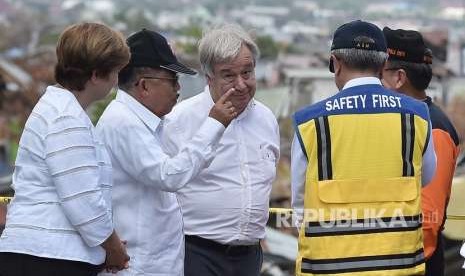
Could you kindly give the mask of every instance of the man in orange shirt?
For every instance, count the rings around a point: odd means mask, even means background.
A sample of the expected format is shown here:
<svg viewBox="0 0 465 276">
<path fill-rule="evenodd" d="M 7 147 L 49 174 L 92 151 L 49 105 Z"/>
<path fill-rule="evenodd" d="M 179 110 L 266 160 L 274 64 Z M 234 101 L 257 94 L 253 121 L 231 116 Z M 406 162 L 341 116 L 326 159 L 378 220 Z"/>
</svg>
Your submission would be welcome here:
<svg viewBox="0 0 465 276">
<path fill-rule="evenodd" d="M 432 132 L 437 161 L 436 172 L 432 180 L 422 191 L 423 232 L 424 238 L 424 251 L 426 260 L 426 275 L 444 276 L 444 252 L 441 234 L 446 217 L 446 211 L 450 195 L 452 179 L 455 171 L 457 157 L 459 153 L 458 145 L 459 141 L 455 128 L 442 110 L 432 102 L 431 98 L 427 96 L 425 91 L 432 79 L 432 53 L 425 45 L 420 32 L 409 30 L 392 30 L 386 27 L 382 30 L 386 38 L 389 57 L 383 72 L 383 83 L 386 87 L 407 95 L 424 102 L 428 105 L 432 124 Z"/>
</svg>

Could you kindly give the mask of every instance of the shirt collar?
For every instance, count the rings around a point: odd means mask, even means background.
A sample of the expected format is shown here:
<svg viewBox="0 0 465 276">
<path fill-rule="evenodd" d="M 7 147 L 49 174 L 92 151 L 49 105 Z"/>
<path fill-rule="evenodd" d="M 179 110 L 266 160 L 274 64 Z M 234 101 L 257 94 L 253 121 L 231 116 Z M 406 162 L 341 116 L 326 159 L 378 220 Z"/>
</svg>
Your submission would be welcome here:
<svg viewBox="0 0 465 276">
<path fill-rule="evenodd" d="M 155 132 L 162 120 L 154 114 L 132 96 L 123 90 L 119 89 L 117 93 L 116 100 L 122 103 L 128 107 L 136 116 L 140 118 L 145 125 L 153 132 Z"/>
<path fill-rule="evenodd" d="M 50 91 L 62 93 L 62 95 L 66 95 L 66 97 L 74 99 L 74 100 L 78 105 L 79 103 L 76 98 L 75 96 L 72 92 L 64 88 L 57 86 L 52 85 L 47 87 L 47 90 Z"/>
<path fill-rule="evenodd" d="M 380 79 L 379 79 L 375 77 L 359 77 L 361 78 L 357 78 L 349 80 L 344 86 L 342 90 L 347 89 L 351 87 L 370 84 L 382 85 Z"/>
<path fill-rule="evenodd" d="M 49 91 L 53 93 L 59 93 L 60 97 L 54 97 L 53 96 L 52 101 L 56 104 L 62 105 L 63 101 L 61 97 L 65 97 L 69 99 L 71 106 L 73 114 L 78 116 L 81 114 L 87 114 L 73 93 L 65 88 L 54 86 L 52 85 L 47 87 L 47 91 Z M 87 115 L 86 115 L 87 116 L 83 116 L 91 125 L 92 123 L 90 119 Z"/>
<path fill-rule="evenodd" d="M 238 115 L 236 119 L 239 120 L 240 120 L 247 116 L 247 115 L 254 107 L 256 105 L 255 100 L 253 97 L 249 102 L 247 106 L 242 113 Z M 209 86 L 207 85 L 204 90 L 204 94 L 205 92 L 208 96 L 208 100 L 210 108 L 214 105 L 214 104 L 209 88 Z"/>
</svg>

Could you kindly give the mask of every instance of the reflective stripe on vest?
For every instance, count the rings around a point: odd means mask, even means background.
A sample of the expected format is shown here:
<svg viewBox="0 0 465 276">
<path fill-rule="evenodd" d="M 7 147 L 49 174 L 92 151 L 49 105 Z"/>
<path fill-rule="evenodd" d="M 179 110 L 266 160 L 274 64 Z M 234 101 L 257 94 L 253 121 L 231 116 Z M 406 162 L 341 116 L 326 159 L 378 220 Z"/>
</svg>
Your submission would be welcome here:
<svg viewBox="0 0 465 276">
<path fill-rule="evenodd" d="M 407 114 L 401 113 L 401 120 L 402 142 L 402 147 L 403 169 L 403 176 L 414 176 L 413 161 L 413 150 L 415 138 L 415 129 L 414 118 L 412 114 Z"/>
<path fill-rule="evenodd" d="M 325 117 L 321 117 L 314 119 L 315 123 L 317 136 L 318 166 L 318 176 L 319 180 L 328 180 L 332 179 L 332 173 L 331 150 L 331 139 L 328 120 L 328 116 L 323 116 Z"/>
<path fill-rule="evenodd" d="M 423 249 L 416 252 L 407 254 L 384 255 L 372 256 L 355 257 L 335 259 L 314 260 L 306 259 L 307 258 L 302 259 L 302 267 L 301 269 L 303 273 L 324 274 L 344 273 L 365 271 L 384 270 L 402 269 L 414 267 L 424 262 L 424 258 Z"/>
<path fill-rule="evenodd" d="M 361 219 L 317 222 L 307 222 L 306 225 L 305 235 L 308 237 L 319 237 L 323 236 L 346 235 L 366 234 L 390 232 L 407 231 L 415 230 L 421 227 L 421 215 L 415 216 L 390 217 L 378 218 Z"/>
</svg>

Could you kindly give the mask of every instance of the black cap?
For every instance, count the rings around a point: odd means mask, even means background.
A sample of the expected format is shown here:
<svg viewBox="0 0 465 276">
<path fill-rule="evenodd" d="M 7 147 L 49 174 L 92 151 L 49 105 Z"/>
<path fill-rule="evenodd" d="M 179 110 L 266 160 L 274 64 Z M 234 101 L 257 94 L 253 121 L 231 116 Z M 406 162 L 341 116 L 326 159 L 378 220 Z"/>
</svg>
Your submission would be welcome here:
<svg viewBox="0 0 465 276">
<path fill-rule="evenodd" d="M 192 75 L 196 75 L 195 71 L 180 63 L 177 59 L 167 41 L 165 37 L 156 32 L 144 28 L 144 29 L 133 34 L 127 39 L 127 43 L 130 49 L 131 55 L 130 61 L 127 67 L 146 67 L 144 66 L 155 68 L 161 67 L 178 73 L 182 73 Z"/>
<path fill-rule="evenodd" d="M 393 30 L 387 27 L 382 30 L 386 39 L 388 47 L 389 60 L 397 60 L 415 63 L 421 63 L 432 64 L 432 55 L 431 50 L 427 48 L 425 44 L 422 36 L 419 32 L 412 30 L 405 30 L 401 29 Z"/>
<path fill-rule="evenodd" d="M 340 49 L 355 49 L 370 50 L 386 52 L 387 51 L 386 42 L 382 31 L 375 25 L 371 23 L 359 20 L 357 20 L 342 25 L 335 31 L 331 47 L 331 50 Z"/>
</svg>

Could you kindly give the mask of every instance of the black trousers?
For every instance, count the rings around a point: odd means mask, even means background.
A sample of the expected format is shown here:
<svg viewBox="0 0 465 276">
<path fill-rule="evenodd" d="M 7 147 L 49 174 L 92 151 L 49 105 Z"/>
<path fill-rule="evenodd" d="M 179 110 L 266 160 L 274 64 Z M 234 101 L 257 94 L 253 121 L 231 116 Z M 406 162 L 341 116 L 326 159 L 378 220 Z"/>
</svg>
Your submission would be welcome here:
<svg viewBox="0 0 465 276">
<path fill-rule="evenodd" d="M 262 249 L 259 243 L 249 246 L 229 246 L 220 244 L 213 241 L 201 238 L 197 236 L 186 236 L 185 257 L 185 263 L 184 272 L 185 276 L 259 276 L 263 259 Z"/>
<path fill-rule="evenodd" d="M 444 276 L 445 262 L 444 257 L 444 253 L 443 238 L 441 233 L 439 233 L 438 237 L 436 250 L 435 250 L 433 254 L 426 262 L 426 272 L 425 276 Z"/>
<path fill-rule="evenodd" d="M 102 266 L 98 266 L 83 262 L 64 260 L 46 258 L 38 257 L 30 255 L 13 253 L 6 253 L 0 252 L 0 276 L 76 276 L 95 276 L 102 270 Z"/>
</svg>

